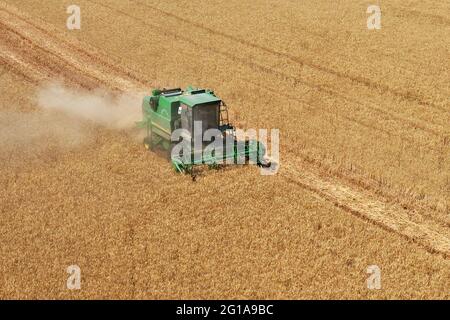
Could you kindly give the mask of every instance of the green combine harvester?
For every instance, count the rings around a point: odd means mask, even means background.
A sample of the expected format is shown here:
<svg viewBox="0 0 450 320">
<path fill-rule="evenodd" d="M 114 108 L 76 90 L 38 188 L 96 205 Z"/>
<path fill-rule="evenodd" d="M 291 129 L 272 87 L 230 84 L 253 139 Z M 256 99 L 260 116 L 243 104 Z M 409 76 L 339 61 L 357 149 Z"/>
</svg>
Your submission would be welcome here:
<svg viewBox="0 0 450 320">
<path fill-rule="evenodd" d="M 263 159 L 266 151 L 264 144 L 256 140 L 237 141 L 235 128 L 228 122 L 228 110 L 226 104 L 210 90 L 188 87 L 185 91 L 179 88 L 173 89 L 154 89 L 151 96 L 144 97 L 142 106 L 143 120 L 138 123 L 138 127 L 148 130 L 143 145 L 150 150 L 163 149 L 177 172 L 188 173 L 194 177 L 194 167 L 198 165 L 206 165 L 216 168 L 224 164 L 240 164 L 253 162 L 259 166 L 270 167 L 270 162 Z M 205 132 L 210 137 L 209 141 L 204 141 Z M 211 141 L 215 141 L 215 147 L 211 149 Z"/>
</svg>

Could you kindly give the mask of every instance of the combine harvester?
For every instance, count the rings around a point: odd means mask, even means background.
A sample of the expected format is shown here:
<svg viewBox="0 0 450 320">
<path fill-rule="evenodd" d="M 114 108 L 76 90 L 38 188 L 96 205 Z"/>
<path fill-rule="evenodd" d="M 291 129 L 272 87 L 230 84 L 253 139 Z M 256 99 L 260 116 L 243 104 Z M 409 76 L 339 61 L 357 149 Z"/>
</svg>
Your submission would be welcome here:
<svg viewBox="0 0 450 320">
<path fill-rule="evenodd" d="M 251 162 L 263 167 L 270 167 L 271 163 L 265 159 L 266 148 L 262 143 L 254 139 L 238 140 L 236 136 L 236 129 L 228 122 L 228 110 L 226 104 L 210 90 L 188 87 L 184 92 L 181 88 L 165 90 L 154 89 L 151 96 L 144 97 L 142 106 L 143 120 L 138 123 L 138 127 L 148 130 L 143 145 L 148 149 L 153 151 L 158 147 L 166 152 L 168 158 L 177 172 L 188 173 L 195 179 L 194 166 L 205 164 L 212 168 L 217 168 L 224 164 L 242 164 Z M 209 138 L 205 140 L 205 133 Z"/>
</svg>

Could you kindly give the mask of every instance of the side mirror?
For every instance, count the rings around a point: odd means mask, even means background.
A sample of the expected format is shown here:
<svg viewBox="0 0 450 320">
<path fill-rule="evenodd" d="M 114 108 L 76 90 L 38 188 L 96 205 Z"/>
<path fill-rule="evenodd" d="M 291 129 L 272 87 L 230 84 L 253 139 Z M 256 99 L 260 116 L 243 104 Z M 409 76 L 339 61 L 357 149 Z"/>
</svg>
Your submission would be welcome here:
<svg viewBox="0 0 450 320">
<path fill-rule="evenodd" d="M 158 104 L 158 98 L 156 97 L 151 97 L 149 103 L 150 105 L 154 112 L 155 111 L 156 111 Z"/>
</svg>

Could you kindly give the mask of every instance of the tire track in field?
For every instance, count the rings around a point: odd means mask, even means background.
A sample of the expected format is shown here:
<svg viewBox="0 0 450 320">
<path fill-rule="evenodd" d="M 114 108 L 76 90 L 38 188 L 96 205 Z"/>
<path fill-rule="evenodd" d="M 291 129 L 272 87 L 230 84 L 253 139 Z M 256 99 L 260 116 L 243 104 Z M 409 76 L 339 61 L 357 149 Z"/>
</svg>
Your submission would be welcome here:
<svg viewBox="0 0 450 320">
<path fill-rule="evenodd" d="M 241 44 L 288 60 L 301 66 L 306 66 L 324 73 L 333 75 L 338 78 L 350 80 L 363 85 L 371 89 L 375 89 L 382 93 L 387 92 L 394 96 L 410 102 L 413 102 L 430 107 L 449 113 L 449 110 L 415 94 L 413 91 L 402 91 L 392 88 L 385 84 L 373 81 L 362 76 L 350 75 L 304 59 L 266 47 L 259 45 L 237 37 L 205 26 L 200 23 L 195 22 L 173 13 L 165 11 L 138 0 L 129 0 L 158 12 L 159 13 L 203 30 L 211 34 L 220 36 Z"/>
<path fill-rule="evenodd" d="M 399 16 L 403 16 L 404 15 L 413 17 L 416 21 L 420 21 L 429 22 L 430 20 L 435 22 L 435 24 L 444 26 L 449 27 L 450 25 L 450 19 L 440 15 L 429 13 L 428 13 L 421 11 L 413 10 L 412 11 L 410 7 L 402 7 L 400 6 L 393 11 Z"/>
<path fill-rule="evenodd" d="M 296 168 L 303 168 L 300 164 L 294 167 L 294 161 L 283 165 L 283 170 L 280 174 L 288 181 L 318 195 L 343 210 L 384 229 L 395 233 L 411 242 L 416 243 L 431 253 L 440 254 L 446 259 L 450 258 L 450 229 L 439 225 L 429 220 L 424 220 L 423 216 L 394 205 L 390 205 L 381 201 L 374 199 L 370 194 L 366 194 L 364 191 L 353 189 L 330 177 L 324 177 L 309 171 L 300 171 Z"/>
<path fill-rule="evenodd" d="M 21 60 L 16 57 L 12 52 L 10 52 L 2 46 L 0 46 L 0 60 L 3 66 L 5 66 L 6 70 L 22 78 L 26 81 L 32 84 L 37 85 L 43 76 L 39 77 L 35 77 L 30 73 L 25 70 L 33 71 L 28 65 Z"/>
<path fill-rule="evenodd" d="M 125 74 L 129 77 L 134 81 L 140 84 L 145 87 L 152 83 L 152 80 L 148 79 L 145 79 L 145 75 L 137 74 L 129 69 L 121 67 L 121 65 L 117 65 L 110 61 L 109 62 L 110 58 L 104 55 L 104 53 L 96 50 L 92 47 L 89 47 L 89 50 L 85 49 L 82 49 L 81 44 L 77 42 L 70 38 L 60 35 L 58 30 L 53 27 L 49 25 L 46 25 L 46 29 L 30 20 L 25 19 L 16 12 L 11 7 L 8 11 L 6 8 L 0 8 L 16 18 L 30 25 L 37 30 L 38 30 L 50 38 L 63 43 L 73 50 L 77 52 L 77 54 L 85 57 L 90 60 L 95 61 L 102 65 L 104 65 L 118 73 Z"/>
<path fill-rule="evenodd" d="M 33 42 L 28 38 L 26 37 L 0 22 L 1 29 L 0 36 L 0 40 L 5 46 L 14 47 L 16 43 L 21 43 L 20 47 L 15 48 L 14 53 L 10 51 L 8 56 L 22 62 L 22 65 L 32 65 L 31 74 L 34 69 L 35 78 L 41 80 L 61 77 L 61 76 L 71 83 L 77 84 L 86 89 L 94 88 L 101 80 L 91 75 L 83 74 L 80 68 L 66 60 L 54 54 L 54 52 L 48 50 Z"/>
<path fill-rule="evenodd" d="M 259 71 L 275 76 L 283 83 L 291 83 L 294 87 L 300 84 L 307 87 L 324 93 L 331 96 L 339 98 L 346 102 L 351 101 L 370 111 L 374 111 L 380 114 L 388 116 L 397 121 L 406 123 L 411 127 L 415 129 L 419 129 L 428 133 L 436 136 L 441 139 L 444 139 L 442 132 L 429 127 L 424 123 L 420 123 L 411 119 L 402 117 L 374 105 L 369 106 L 356 100 L 352 100 L 344 95 L 339 93 L 320 84 L 314 84 L 303 80 L 299 78 L 285 73 L 268 66 L 262 65 L 247 59 L 241 58 L 227 52 L 210 47 L 205 47 L 191 38 L 166 30 L 155 24 L 150 23 L 146 20 L 139 18 L 121 10 L 93 0 L 86 0 L 99 6 L 103 7 L 134 20 L 160 31 L 162 34 L 170 36 L 175 39 L 187 42 L 200 48 L 223 56 L 235 62 L 237 62 Z"/>
<path fill-rule="evenodd" d="M 321 198 L 334 204 L 345 211 L 398 234 L 420 245 L 430 252 L 442 254 L 447 259 L 450 255 L 450 241 L 448 228 L 444 228 L 412 211 L 402 209 L 376 199 L 370 194 L 344 184 L 335 178 L 328 176 L 322 176 L 309 170 L 301 172 L 296 168 L 306 168 L 293 159 L 284 166 L 280 174 L 293 183 L 316 194 Z M 38 52 L 44 56 L 39 60 L 29 63 L 31 51 L 19 47 L 14 43 L 6 41 L 7 49 L 11 52 L 7 55 L 1 55 L 2 59 L 9 56 L 11 61 L 19 61 L 13 66 L 21 71 L 29 72 L 38 79 L 49 72 L 47 62 L 58 62 L 60 67 L 73 65 L 78 68 L 75 72 L 79 73 L 80 77 L 85 74 L 98 76 L 99 84 L 111 87 L 116 87 L 123 91 L 129 90 L 130 86 L 138 85 L 127 79 L 126 74 L 121 75 L 94 61 L 74 55 L 74 51 L 69 48 L 53 43 L 53 39 L 44 34 L 40 33 L 25 23 L 17 23 L 17 19 L 9 15 L 7 26 L 32 42 L 36 41 L 45 49 Z M 115 79 L 110 79 L 100 76 L 102 72 L 107 75 L 111 75 Z M 55 59 L 55 55 L 67 62 L 67 64 Z M 0 11 L 0 17 L 5 18 L 5 11 Z M 56 72 L 62 76 L 67 76 L 67 72 Z M 78 78 L 73 78 L 74 83 L 80 84 Z M 85 63 L 81 68 L 81 63 Z M 48 58 L 48 61 L 42 58 Z"/>
<path fill-rule="evenodd" d="M 16 66 L 32 66 L 31 71 L 27 70 L 28 77 L 40 81 L 51 80 L 60 77 L 73 84 L 86 88 L 92 88 L 103 86 L 120 91 L 142 89 L 144 86 L 117 68 L 112 68 L 113 62 L 106 63 L 94 57 L 96 51 L 88 52 L 92 49 L 71 39 L 71 46 L 67 42 L 55 41 L 47 35 L 51 32 L 42 32 L 42 30 L 51 29 L 42 21 L 40 28 L 35 28 L 36 23 L 30 24 L 33 19 L 8 5 L 0 3 L 0 42 L 9 49 L 9 54 L 2 54 L 2 59 L 9 65 L 13 65 L 18 61 L 22 62 Z"/>
</svg>

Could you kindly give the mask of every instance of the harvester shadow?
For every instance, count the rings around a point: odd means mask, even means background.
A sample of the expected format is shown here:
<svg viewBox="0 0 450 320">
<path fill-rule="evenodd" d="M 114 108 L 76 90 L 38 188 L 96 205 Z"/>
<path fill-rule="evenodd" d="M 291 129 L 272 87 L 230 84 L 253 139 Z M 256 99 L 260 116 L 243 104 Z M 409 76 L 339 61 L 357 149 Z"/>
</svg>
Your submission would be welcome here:
<svg viewBox="0 0 450 320">
<path fill-rule="evenodd" d="M 251 165 L 252 164 L 245 163 L 247 164 L 224 164 L 216 165 L 212 166 L 207 164 L 197 165 L 190 172 L 186 172 L 185 175 L 190 175 L 192 179 L 193 182 L 197 181 L 198 178 L 205 177 L 212 173 L 217 173 L 221 174 L 227 172 L 232 172 L 237 170 L 241 170 L 244 168 L 242 167 L 247 167 Z"/>
</svg>

